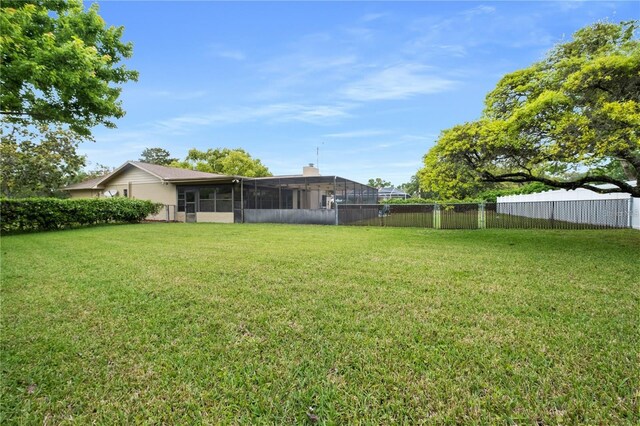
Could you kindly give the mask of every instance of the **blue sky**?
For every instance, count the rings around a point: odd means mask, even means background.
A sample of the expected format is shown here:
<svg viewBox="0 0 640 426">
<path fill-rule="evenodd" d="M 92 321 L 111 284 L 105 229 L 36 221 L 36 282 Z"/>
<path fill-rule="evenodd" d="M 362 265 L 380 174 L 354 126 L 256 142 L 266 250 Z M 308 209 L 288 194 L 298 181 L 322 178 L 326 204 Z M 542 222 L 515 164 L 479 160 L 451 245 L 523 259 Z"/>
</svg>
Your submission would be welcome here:
<svg viewBox="0 0 640 426">
<path fill-rule="evenodd" d="M 109 25 L 125 25 L 124 40 L 134 42 L 134 54 L 126 66 L 140 72 L 139 82 L 125 84 L 121 98 L 128 115 L 117 121 L 117 129 L 95 128 L 95 143 L 84 143 L 80 148 L 91 164 L 118 165 L 138 158 L 144 147 L 161 147 L 182 159 L 190 148 L 241 147 L 262 160 L 274 174 L 299 174 L 303 165 L 317 162 L 317 147 L 321 173 L 363 181 L 378 176 L 398 185 L 407 181 L 421 166 L 423 155 L 432 147 L 441 130 L 480 117 L 484 97 L 504 74 L 522 68 L 542 58 L 547 50 L 582 27 L 599 20 L 620 21 L 640 17 L 640 6 L 633 2 L 227 2 L 100 1 L 100 13 Z"/>
</svg>

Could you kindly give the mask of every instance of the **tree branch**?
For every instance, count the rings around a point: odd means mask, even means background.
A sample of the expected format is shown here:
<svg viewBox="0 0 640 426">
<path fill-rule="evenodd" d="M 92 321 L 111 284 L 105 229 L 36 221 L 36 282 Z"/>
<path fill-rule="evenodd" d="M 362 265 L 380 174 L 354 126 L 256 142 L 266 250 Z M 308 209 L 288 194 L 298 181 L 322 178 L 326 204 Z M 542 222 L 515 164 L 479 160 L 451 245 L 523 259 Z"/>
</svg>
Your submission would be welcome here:
<svg viewBox="0 0 640 426">
<path fill-rule="evenodd" d="M 601 194 L 614 193 L 628 193 L 635 197 L 640 197 L 640 187 L 636 182 L 635 186 L 608 176 L 586 176 L 570 181 L 561 181 L 520 172 L 500 174 L 493 174 L 490 172 L 486 171 L 481 173 L 482 180 L 489 182 L 509 182 L 516 183 L 539 182 L 552 187 L 570 190 L 581 188 L 587 189 Z M 615 188 L 603 188 L 593 185 L 601 183 L 607 183 L 615 186 Z"/>
</svg>

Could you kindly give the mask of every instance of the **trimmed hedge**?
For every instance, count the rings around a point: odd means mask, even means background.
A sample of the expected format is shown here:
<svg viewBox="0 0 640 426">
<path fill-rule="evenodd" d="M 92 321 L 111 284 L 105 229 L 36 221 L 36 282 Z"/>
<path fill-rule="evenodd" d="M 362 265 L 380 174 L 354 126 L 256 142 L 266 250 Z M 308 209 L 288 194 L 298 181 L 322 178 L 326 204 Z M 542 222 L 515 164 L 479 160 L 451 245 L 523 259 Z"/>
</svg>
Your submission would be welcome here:
<svg viewBox="0 0 640 426">
<path fill-rule="evenodd" d="M 0 199 L 0 228 L 3 232 L 20 231 L 38 231 L 60 229 L 71 227 L 108 223 L 135 223 L 140 222 L 150 215 L 158 213 L 162 205 L 149 201 L 124 198 L 88 198 L 68 199 L 46 198 L 28 198 L 24 199 Z"/>
</svg>

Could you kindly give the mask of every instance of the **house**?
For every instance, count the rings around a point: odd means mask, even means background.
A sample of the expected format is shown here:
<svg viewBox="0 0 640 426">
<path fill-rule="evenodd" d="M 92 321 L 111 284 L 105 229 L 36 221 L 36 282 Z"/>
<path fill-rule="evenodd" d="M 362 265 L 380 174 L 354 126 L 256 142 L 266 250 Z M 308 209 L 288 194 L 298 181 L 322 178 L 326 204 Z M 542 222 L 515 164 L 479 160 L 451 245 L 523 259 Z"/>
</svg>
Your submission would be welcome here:
<svg viewBox="0 0 640 426">
<path fill-rule="evenodd" d="M 407 199 L 412 197 L 403 191 L 397 188 L 393 187 L 378 188 L 378 198 L 381 202 L 383 200 L 394 199 Z"/>
<path fill-rule="evenodd" d="M 220 222 L 225 223 L 254 222 L 338 224 L 338 205 L 375 205 L 377 201 L 377 189 L 337 176 L 322 176 L 313 164 L 303 167 L 303 174 L 256 178 L 215 174 L 132 161 L 128 161 L 108 175 L 65 187 L 72 197 L 106 197 L 119 196 L 153 201 L 164 205 L 158 214 L 147 219 L 192 222 Z"/>
</svg>

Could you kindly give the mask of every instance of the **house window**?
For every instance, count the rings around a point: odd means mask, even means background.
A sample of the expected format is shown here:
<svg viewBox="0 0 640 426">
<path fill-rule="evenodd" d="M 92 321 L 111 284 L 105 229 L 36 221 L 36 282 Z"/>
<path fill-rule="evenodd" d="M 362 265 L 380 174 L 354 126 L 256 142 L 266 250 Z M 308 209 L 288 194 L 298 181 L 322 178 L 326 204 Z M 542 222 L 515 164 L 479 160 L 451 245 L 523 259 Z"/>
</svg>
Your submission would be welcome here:
<svg viewBox="0 0 640 426">
<path fill-rule="evenodd" d="M 184 212 L 185 210 L 185 193 L 183 188 L 178 188 L 178 199 L 177 208 L 178 212 Z"/>
<path fill-rule="evenodd" d="M 233 193 L 231 185 L 217 185 L 215 186 L 191 187 L 178 187 L 178 200 L 177 209 L 180 213 L 185 211 L 185 192 L 189 191 L 194 192 L 197 200 L 197 212 L 233 212 Z"/>
</svg>

